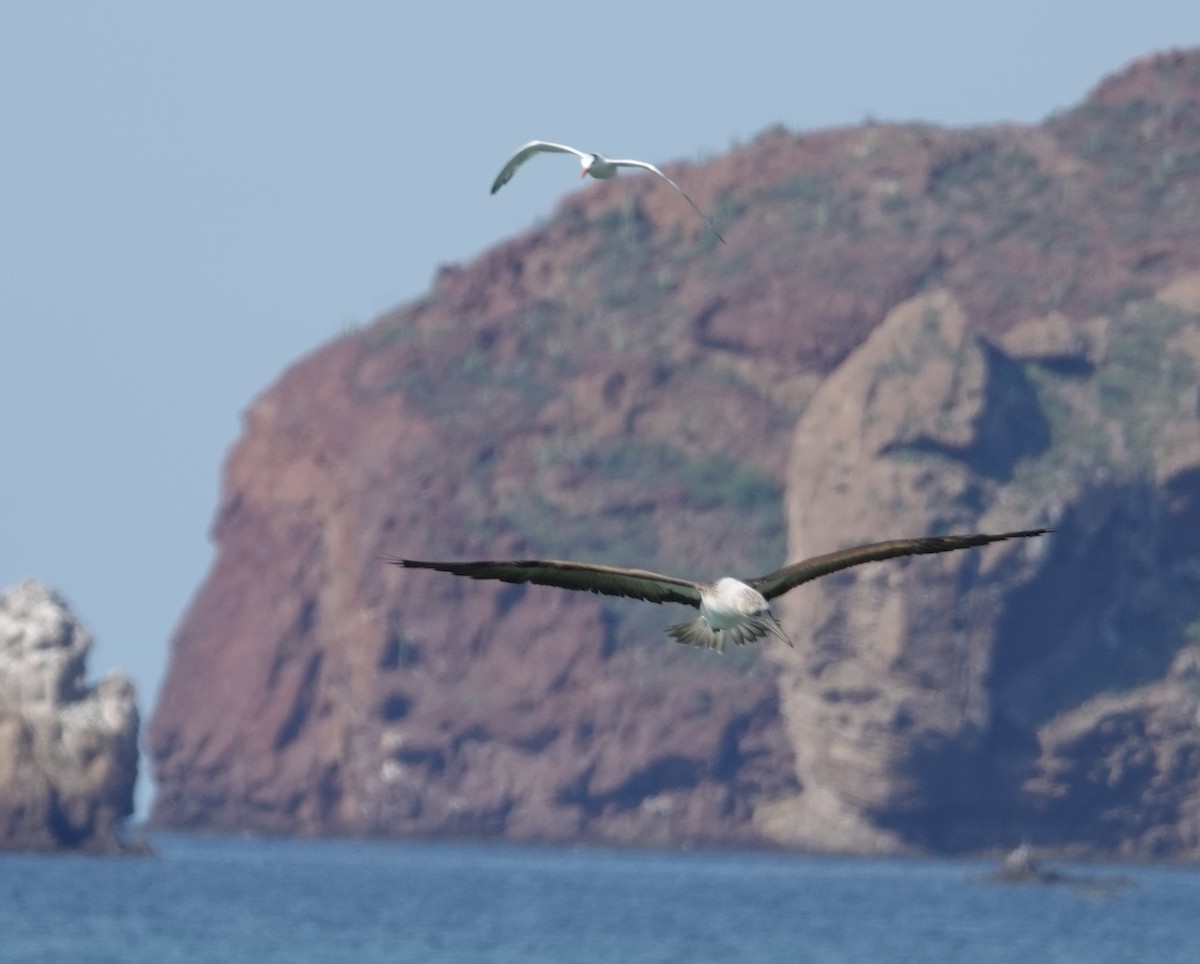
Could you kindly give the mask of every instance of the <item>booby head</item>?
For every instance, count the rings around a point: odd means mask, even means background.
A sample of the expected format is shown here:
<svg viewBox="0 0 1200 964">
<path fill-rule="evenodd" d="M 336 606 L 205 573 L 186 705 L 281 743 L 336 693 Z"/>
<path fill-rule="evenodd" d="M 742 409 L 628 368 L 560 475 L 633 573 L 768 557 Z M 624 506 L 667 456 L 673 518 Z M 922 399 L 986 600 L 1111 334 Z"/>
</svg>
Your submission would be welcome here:
<svg viewBox="0 0 1200 964">
<path fill-rule="evenodd" d="M 792 647 L 792 642 L 782 630 L 770 609 L 767 599 L 756 589 L 741 580 L 730 577 L 725 577 L 701 587 L 700 616 L 692 622 L 671 627 L 668 633 L 681 642 L 722 651 L 727 638 L 740 645 L 752 642 L 768 634 L 774 635 Z"/>
</svg>

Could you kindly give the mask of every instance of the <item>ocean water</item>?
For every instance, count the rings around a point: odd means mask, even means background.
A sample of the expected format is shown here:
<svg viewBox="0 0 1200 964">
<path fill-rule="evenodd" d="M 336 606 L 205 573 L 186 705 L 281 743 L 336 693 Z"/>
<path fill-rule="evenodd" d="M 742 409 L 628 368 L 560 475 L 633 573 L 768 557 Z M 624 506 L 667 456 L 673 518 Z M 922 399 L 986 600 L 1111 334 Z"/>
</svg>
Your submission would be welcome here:
<svg viewBox="0 0 1200 964">
<path fill-rule="evenodd" d="M 163 836 L 153 839 L 159 855 L 149 858 L 0 855 L 0 962 L 20 962 L 290 962 L 422 962 L 510 962 L 560 964 L 603 962 L 990 962 L 1005 963 L 1200 962 L 1200 867 L 1074 867 L 1086 874 L 1126 873 L 1131 885 L 1108 892 L 1083 887 L 987 884 L 976 879 L 993 865 L 958 861 L 845 859 L 759 853 L 618 851 L 456 844 L 309 841 Z"/>
</svg>

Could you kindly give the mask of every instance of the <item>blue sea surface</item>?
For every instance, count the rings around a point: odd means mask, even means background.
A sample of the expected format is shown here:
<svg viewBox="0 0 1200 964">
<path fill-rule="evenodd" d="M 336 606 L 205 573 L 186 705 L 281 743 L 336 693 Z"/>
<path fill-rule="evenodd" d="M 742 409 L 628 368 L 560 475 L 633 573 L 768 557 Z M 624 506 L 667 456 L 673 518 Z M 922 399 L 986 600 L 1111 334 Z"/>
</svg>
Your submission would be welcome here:
<svg viewBox="0 0 1200 964">
<path fill-rule="evenodd" d="M 146 858 L 0 855 L 0 961 L 9 962 L 302 962 L 510 962 L 560 964 L 603 962 L 994 962 L 1000 964 L 1200 961 L 1200 868 L 1150 866 L 1073 868 L 1083 875 L 1126 873 L 1132 884 L 1112 892 L 1072 886 L 998 885 L 977 880 L 994 865 L 962 861 L 849 859 L 760 853 L 616 851 L 445 843 L 286 840 L 171 836 L 154 837 L 157 856 Z"/>
</svg>

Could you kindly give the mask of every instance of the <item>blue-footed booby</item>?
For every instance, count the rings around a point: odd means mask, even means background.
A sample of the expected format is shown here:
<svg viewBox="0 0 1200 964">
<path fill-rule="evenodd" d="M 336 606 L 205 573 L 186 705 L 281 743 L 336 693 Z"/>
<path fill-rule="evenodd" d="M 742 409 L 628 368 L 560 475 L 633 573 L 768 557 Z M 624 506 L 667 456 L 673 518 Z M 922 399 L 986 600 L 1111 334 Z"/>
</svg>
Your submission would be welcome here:
<svg viewBox="0 0 1200 964">
<path fill-rule="evenodd" d="M 726 576 L 713 582 L 696 582 L 640 569 L 558 560 L 435 562 L 386 557 L 386 562 L 409 568 L 430 569 L 479 580 L 495 580 L 517 584 L 528 583 L 645 600 L 656 603 L 675 602 L 700 609 L 697 619 L 669 627 L 667 633 L 680 643 L 723 651 L 727 638 L 738 644 L 750 643 L 769 633 L 793 645 L 769 609 L 769 601 L 810 580 L 865 563 L 904 556 L 948 552 L 1016 538 L 1037 537 L 1051 530 L 1040 528 L 996 534 L 950 535 L 886 541 L 845 549 L 799 561 L 764 576 L 743 580 Z"/>
</svg>

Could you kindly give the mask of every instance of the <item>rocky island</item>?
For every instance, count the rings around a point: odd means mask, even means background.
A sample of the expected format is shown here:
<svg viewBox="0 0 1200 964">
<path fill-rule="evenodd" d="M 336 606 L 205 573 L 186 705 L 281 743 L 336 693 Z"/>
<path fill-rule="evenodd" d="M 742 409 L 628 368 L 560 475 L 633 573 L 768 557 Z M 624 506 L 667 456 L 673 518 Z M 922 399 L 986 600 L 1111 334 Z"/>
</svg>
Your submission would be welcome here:
<svg viewBox="0 0 1200 964">
<path fill-rule="evenodd" d="M 141 849 L 122 840 L 119 824 L 133 812 L 138 760 L 138 714 L 132 682 L 115 673 L 94 686 L 86 682 L 86 660 L 93 640 L 59 596 L 41 583 L 26 581 L 0 594 L 0 849 L 118 853 Z"/>
<path fill-rule="evenodd" d="M 225 471 L 214 531 L 218 556 L 172 641 L 170 666 L 146 739 L 160 787 L 152 818 L 160 827 L 284 833 L 478 837 L 652 845 L 749 844 L 870 853 L 997 853 L 1028 839 L 1042 853 L 1200 860 L 1200 50 L 1149 57 L 1105 80 L 1081 103 L 1038 124 L 947 129 L 913 122 L 796 133 L 776 128 L 698 167 L 669 169 L 720 228 L 727 246 L 653 180 L 625 177 L 567 196 L 552 218 L 465 265 L 441 268 L 429 293 L 301 359 L 251 405 Z M 661 628 L 678 613 L 546 588 L 473 583 L 383 565 L 386 554 L 428 559 L 563 558 L 652 568 L 692 578 L 770 571 L 787 561 L 883 538 L 1038 527 L 1056 530 L 1036 543 L 869 565 L 799 588 L 782 603 L 780 619 L 797 646 L 735 647 L 722 658 L 664 642 Z"/>
</svg>

